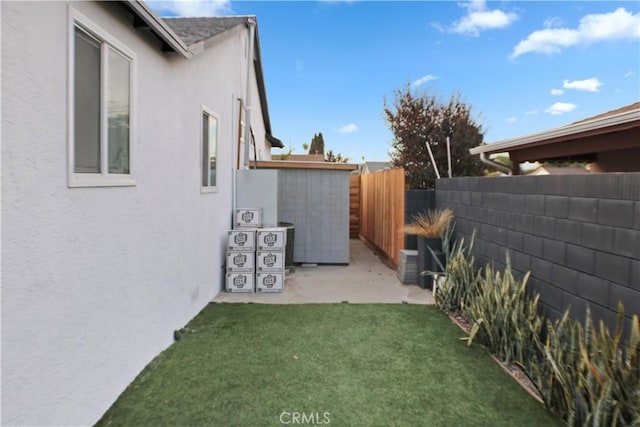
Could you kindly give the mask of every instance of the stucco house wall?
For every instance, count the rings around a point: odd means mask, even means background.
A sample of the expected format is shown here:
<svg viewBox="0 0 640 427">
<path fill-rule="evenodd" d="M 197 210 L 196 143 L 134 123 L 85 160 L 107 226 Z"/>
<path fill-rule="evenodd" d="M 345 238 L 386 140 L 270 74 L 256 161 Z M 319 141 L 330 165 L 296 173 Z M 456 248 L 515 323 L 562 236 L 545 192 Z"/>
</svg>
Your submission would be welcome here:
<svg viewBox="0 0 640 427">
<path fill-rule="evenodd" d="M 93 425 L 148 362 L 173 342 L 173 331 L 183 326 L 221 290 L 226 233 L 231 224 L 233 166 L 236 162 L 238 110 L 237 98 L 246 96 L 246 60 L 244 47 L 249 31 L 237 31 L 189 61 L 174 54 L 162 54 L 160 41 L 147 31 L 133 29 L 133 17 L 117 3 L 59 2 L 1 2 L 2 43 L 2 425 Z M 73 188 L 67 186 L 67 114 L 69 7 L 79 11 L 135 53 L 133 138 L 132 142 L 134 186 L 118 187 Z M 218 191 L 201 193 L 201 109 L 203 104 L 219 115 L 218 156 Z M 255 95 L 254 117 L 260 121 L 259 104 Z"/>
</svg>

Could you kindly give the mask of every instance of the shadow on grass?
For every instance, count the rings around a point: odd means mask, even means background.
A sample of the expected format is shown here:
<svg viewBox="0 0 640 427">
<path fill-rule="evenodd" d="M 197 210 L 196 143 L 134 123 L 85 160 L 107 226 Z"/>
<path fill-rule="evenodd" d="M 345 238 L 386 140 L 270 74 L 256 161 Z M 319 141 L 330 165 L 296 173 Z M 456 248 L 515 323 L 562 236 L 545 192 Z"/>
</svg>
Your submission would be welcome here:
<svg viewBox="0 0 640 427">
<path fill-rule="evenodd" d="M 104 415 L 97 425 L 170 425 L 174 426 L 225 425 L 253 426 L 295 424 L 296 413 L 307 424 L 353 425 L 498 426 L 531 426 L 562 425 L 558 421 L 502 371 L 479 346 L 469 348 L 459 338 L 462 333 L 445 315 L 432 306 L 323 304 L 313 305 L 210 304 L 186 326 L 182 338 L 151 362 Z"/>
</svg>

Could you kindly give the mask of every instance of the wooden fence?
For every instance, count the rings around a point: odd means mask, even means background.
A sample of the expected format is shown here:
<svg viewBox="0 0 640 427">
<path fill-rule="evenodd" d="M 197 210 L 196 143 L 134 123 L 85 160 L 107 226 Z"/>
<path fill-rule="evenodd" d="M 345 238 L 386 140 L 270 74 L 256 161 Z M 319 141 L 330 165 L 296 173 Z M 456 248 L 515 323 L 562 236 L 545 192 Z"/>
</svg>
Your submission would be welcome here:
<svg viewBox="0 0 640 427">
<path fill-rule="evenodd" d="M 359 238 L 360 220 L 360 175 L 351 175 L 350 178 L 349 201 L 350 229 L 350 238 Z"/>
<path fill-rule="evenodd" d="M 402 230 L 405 225 L 405 174 L 404 169 L 398 168 L 360 175 L 360 238 L 384 253 L 394 268 L 397 268 L 399 257 L 399 251 L 404 248 L 404 234 Z"/>
</svg>

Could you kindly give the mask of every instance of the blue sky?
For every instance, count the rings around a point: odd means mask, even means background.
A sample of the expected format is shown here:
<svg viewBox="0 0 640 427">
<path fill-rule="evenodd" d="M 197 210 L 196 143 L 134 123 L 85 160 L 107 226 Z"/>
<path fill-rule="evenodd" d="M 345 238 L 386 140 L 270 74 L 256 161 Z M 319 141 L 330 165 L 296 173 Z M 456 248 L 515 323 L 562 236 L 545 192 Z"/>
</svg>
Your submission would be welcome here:
<svg viewBox="0 0 640 427">
<path fill-rule="evenodd" d="M 411 1 L 326 1 L 198 1 L 150 2 L 151 7 L 162 16 L 193 16 L 256 15 L 273 133 L 297 153 L 303 153 L 302 143 L 309 143 L 316 132 L 323 132 L 325 149 L 346 155 L 354 162 L 387 159 L 393 137 L 383 118 L 384 98 L 392 103 L 395 91 L 410 83 L 413 91 L 435 94 L 446 100 L 454 91 L 461 93 L 485 131 L 485 142 L 493 142 L 563 125 L 640 100 L 640 1 L 503 1 L 499 2 Z"/>
</svg>

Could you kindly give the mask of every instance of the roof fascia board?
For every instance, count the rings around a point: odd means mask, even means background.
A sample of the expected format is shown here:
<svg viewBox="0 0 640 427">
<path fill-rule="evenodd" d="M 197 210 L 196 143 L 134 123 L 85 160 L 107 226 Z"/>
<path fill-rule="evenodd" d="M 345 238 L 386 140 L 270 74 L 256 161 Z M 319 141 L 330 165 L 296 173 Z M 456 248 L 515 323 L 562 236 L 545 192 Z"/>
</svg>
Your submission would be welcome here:
<svg viewBox="0 0 640 427">
<path fill-rule="evenodd" d="M 159 16 L 149 9 L 147 5 L 143 2 L 138 0 L 125 0 L 126 3 L 136 15 L 149 25 L 150 29 L 162 40 L 178 54 L 185 58 L 190 58 L 194 56 L 194 54 L 191 50 L 169 26 L 161 20 Z"/>
<path fill-rule="evenodd" d="M 270 135 L 272 134 L 267 98 L 266 91 L 266 87 L 264 79 L 264 74 L 262 65 L 261 50 L 258 32 L 257 19 L 256 20 L 255 43 L 254 42 L 255 50 L 254 65 L 261 107 L 262 107 L 263 119 L 266 133 Z"/>
<path fill-rule="evenodd" d="M 490 153 L 505 152 L 528 144 L 539 143 L 572 135 L 600 130 L 604 131 L 608 128 L 621 125 L 630 124 L 636 120 L 640 126 L 640 109 L 630 111 L 589 121 L 572 124 L 557 128 L 524 136 L 500 141 L 472 148 L 469 151 L 473 156 L 481 153 Z"/>
</svg>

